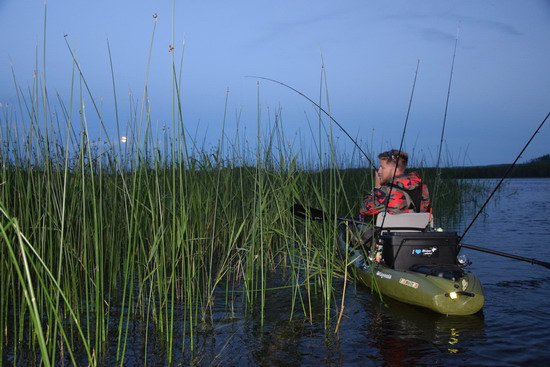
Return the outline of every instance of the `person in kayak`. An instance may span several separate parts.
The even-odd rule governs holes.
[[[383,211],[393,214],[416,212],[429,212],[431,209],[429,193],[427,186],[416,172],[405,173],[408,161],[408,154],[399,150],[393,149],[379,154],[380,165],[375,175],[375,184],[372,192],[366,195],[363,201],[360,211],[360,216],[363,221],[369,221],[369,216],[373,216]]]

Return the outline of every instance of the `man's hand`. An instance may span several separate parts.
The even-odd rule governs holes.
[[[375,171],[374,177],[375,175],[374,187],[379,189],[381,187],[381,183],[380,178],[377,171],[376,173]]]

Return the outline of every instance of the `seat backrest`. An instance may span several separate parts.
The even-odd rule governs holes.
[[[378,214],[376,221],[376,226],[379,227],[383,224],[382,230],[390,230],[395,229],[400,232],[419,231],[426,229],[429,223],[430,219],[430,213],[413,213],[391,214],[382,212]]]

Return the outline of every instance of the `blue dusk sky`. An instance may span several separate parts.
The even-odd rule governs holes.
[[[319,101],[321,65],[324,60],[331,114],[366,149],[376,152],[399,146],[418,60],[420,64],[405,137],[405,150],[413,152],[415,160],[434,165],[439,145],[454,46],[458,30],[458,42],[445,131],[444,160],[455,165],[477,165],[512,162],[536,128],[550,111],[550,0],[445,1],[441,0],[367,1],[284,0],[276,1],[164,1],[0,0],[0,113],[18,115],[9,122],[25,124],[25,118],[19,112],[12,71],[20,88],[27,96],[35,80],[45,81],[52,105],[57,104],[57,93],[64,103],[69,103],[73,60],[68,45],[72,49],[90,89],[104,116],[108,133],[116,138],[113,90],[107,41],[111,49],[121,124],[125,124],[140,101],[147,81],[152,123],[157,132],[172,124],[172,60],[179,70],[181,59],[181,96],[184,123],[189,134],[209,146],[216,145],[221,136],[226,96],[227,102],[226,134],[232,139],[236,131],[253,141],[256,133],[259,101],[262,125],[272,124],[278,113],[287,138],[295,151],[310,149],[318,135],[316,109],[301,96],[279,85],[265,81],[244,77],[254,75],[277,79]],[[550,152],[550,122],[546,124],[522,157],[523,162]],[[89,101],[87,111],[90,133],[99,136],[101,128]],[[340,150],[350,149],[353,143],[335,126],[335,138]],[[322,107],[328,108],[323,89]],[[138,104],[132,108],[129,95]],[[151,66],[147,75],[149,51]]]

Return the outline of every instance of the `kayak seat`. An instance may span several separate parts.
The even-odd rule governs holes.
[[[463,269],[456,265],[447,264],[443,264],[431,265],[424,264],[420,265],[414,265],[409,268],[409,270],[423,274],[428,275],[435,276],[451,280],[456,281],[464,277],[465,273]]]
[[[411,232],[424,231],[428,227],[430,219],[430,213],[413,213],[391,214],[383,212],[378,214],[376,221],[376,227],[382,227],[382,230],[397,230],[400,232]]]

